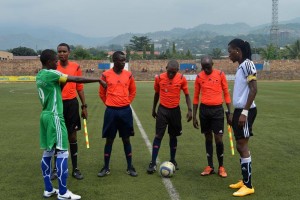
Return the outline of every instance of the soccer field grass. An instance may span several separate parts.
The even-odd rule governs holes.
[[[258,114],[253,128],[254,136],[250,140],[250,148],[252,156],[253,178],[253,183],[256,193],[244,198],[261,200],[270,199],[299,199],[300,167],[300,132],[300,109],[297,104],[300,99],[300,82],[258,82],[258,93],[256,99]],[[85,178],[79,182],[69,175],[68,182],[68,188],[75,193],[81,195],[83,199],[89,200],[108,199],[140,199],[144,200],[161,199],[171,199],[159,174],[147,175],[146,170],[151,158],[150,152],[135,122],[135,136],[131,138],[133,153],[133,163],[139,175],[135,178],[126,175],[126,161],[123,150],[121,139],[116,138],[113,148],[111,160],[111,174],[102,178],[96,176],[103,164],[103,149],[105,142],[101,137],[103,115],[105,107],[98,96],[98,84],[86,84],[85,89],[89,115],[87,123],[89,135],[90,149],[86,149],[83,129],[78,134],[78,141],[79,147],[78,164]],[[39,118],[41,107],[37,96],[35,83],[0,83],[1,122],[0,181],[1,199],[9,200],[22,199],[31,200],[42,199],[43,183],[40,167],[42,152],[39,148]],[[182,112],[183,135],[178,138],[178,146],[176,159],[180,168],[170,180],[181,200],[205,199],[214,200],[233,199],[232,194],[235,190],[229,189],[228,185],[240,179],[241,175],[238,152],[235,156],[231,156],[227,131],[224,135],[225,154],[224,163],[228,173],[228,178],[220,178],[217,174],[206,177],[201,177],[200,173],[207,164],[205,152],[204,137],[199,131],[193,128],[192,122],[187,123],[185,117],[187,110],[184,99],[182,94],[181,108]],[[153,89],[153,82],[137,82],[137,95],[132,106],[141,124],[151,143],[154,137],[155,121],[151,115],[154,90]],[[168,135],[166,135],[163,140],[159,155],[160,162],[169,159]],[[190,94],[193,99],[193,82],[189,82]],[[214,148],[214,162],[216,169],[218,166]],[[57,180],[52,183],[57,187]],[[72,164],[69,160],[69,169]]]

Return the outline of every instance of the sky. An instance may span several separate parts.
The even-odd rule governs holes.
[[[145,33],[159,31],[167,31],[176,28],[192,28],[201,24],[230,24],[240,22],[253,26],[271,23],[272,17],[272,0],[152,0],[148,1],[144,0],[48,0],[0,0],[0,24],[21,24],[35,26],[45,26],[62,28],[71,32],[90,37],[111,37],[126,33]],[[279,0],[278,9],[278,16],[279,22],[300,17],[300,0]]]

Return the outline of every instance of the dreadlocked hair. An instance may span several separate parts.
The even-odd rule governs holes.
[[[231,47],[236,48],[240,48],[242,52],[242,56],[243,60],[244,60],[248,59],[251,60],[252,53],[251,52],[251,48],[249,42],[245,41],[241,39],[239,39],[237,38],[232,40],[228,43],[228,47],[230,45]]]

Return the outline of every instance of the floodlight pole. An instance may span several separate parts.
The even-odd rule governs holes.
[[[270,31],[270,44],[275,45],[273,46],[278,47],[278,34],[279,30],[278,21],[278,1],[280,0],[272,0],[272,23]]]

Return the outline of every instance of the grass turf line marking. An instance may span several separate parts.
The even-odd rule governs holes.
[[[152,151],[152,145],[145,131],[142,126],[142,125],[135,112],[132,106],[131,107],[133,115],[134,118],[142,136],[151,155]],[[174,200],[179,200],[180,198],[179,194],[178,193],[172,183],[170,179],[166,178],[162,178],[162,180],[168,192],[171,199]],[[158,162],[160,162],[159,160],[158,158]]]

